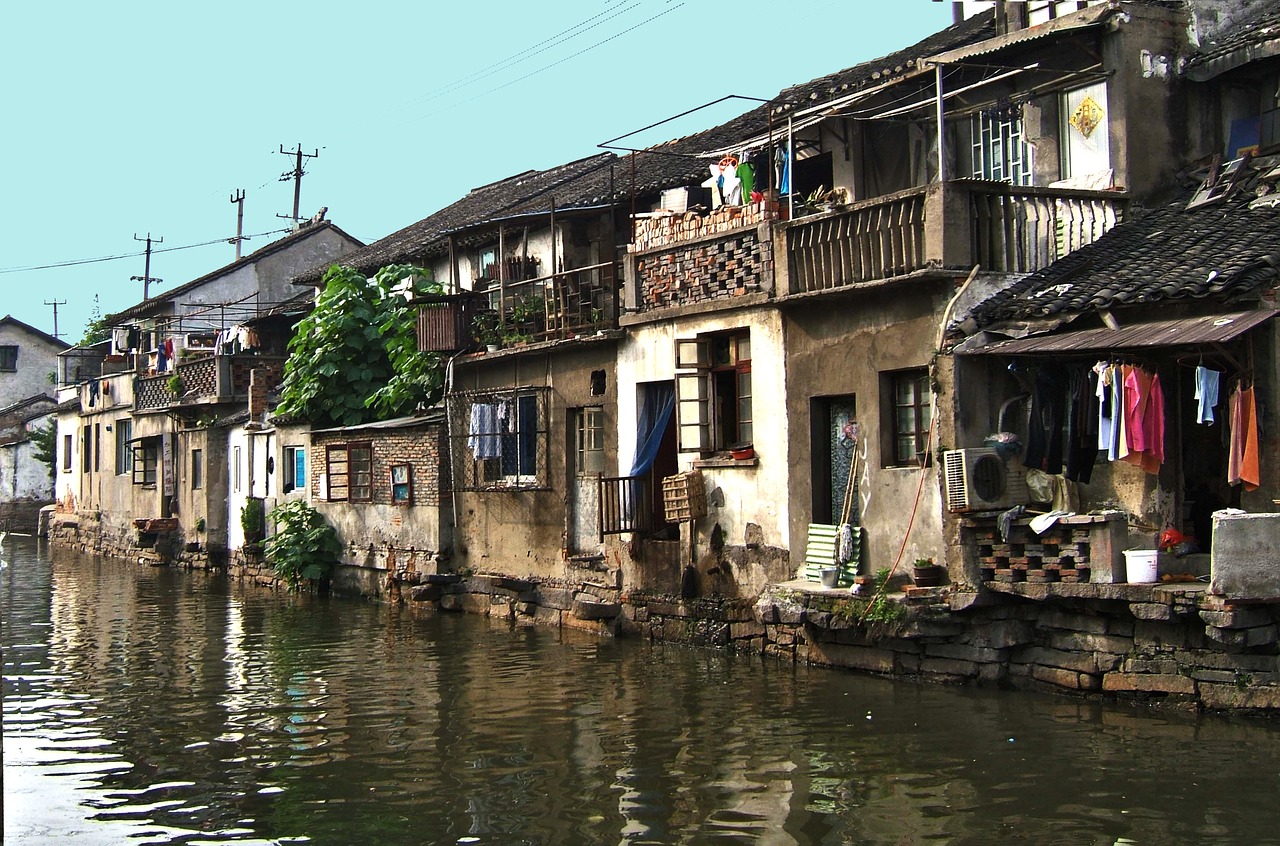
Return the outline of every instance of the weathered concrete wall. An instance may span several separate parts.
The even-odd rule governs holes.
[[[442,422],[387,429],[354,427],[345,431],[315,432],[311,436],[312,505],[334,526],[345,549],[343,562],[371,571],[382,571],[384,576],[398,572],[437,572],[442,556],[448,558],[451,534],[448,498],[441,493],[447,474],[445,466],[445,434]],[[373,502],[336,502],[320,499],[320,477],[325,471],[325,455],[327,446],[369,442],[372,450]],[[393,464],[409,464],[412,470],[413,504],[392,504],[389,473]]]
[[[641,398],[639,386],[646,382],[672,381],[675,371],[675,339],[746,328],[750,333],[754,460],[744,461],[681,452],[678,463],[681,470],[700,469],[705,481],[709,514],[695,525],[696,558],[704,575],[717,568],[733,594],[757,592],[766,583],[790,579],[793,569],[785,551],[793,547],[793,535],[785,498],[791,463],[789,433],[792,425],[785,400],[788,376],[782,315],[771,306],[682,312],[669,321],[634,323],[618,352],[618,419],[625,422],[619,427],[618,474],[626,475],[635,452]],[[642,572],[624,573],[624,584],[643,588],[649,586],[631,579]],[[688,526],[681,526],[683,549],[689,549]],[[711,542],[718,528],[722,546],[718,554]],[[730,571],[719,564],[737,562]]]
[[[57,354],[62,348],[31,332],[22,326],[10,322],[0,322],[0,346],[18,346],[16,371],[0,371],[0,409],[38,394],[52,394],[54,388],[47,375],[57,370]]]
[[[1211,593],[1236,599],[1280,599],[1280,513],[1246,513],[1228,510],[1213,514],[1212,565]]]
[[[813,448],[810,424],[813,398],[854,396],[859,435],[858,505],[864,530],[864,565],[870,573],[891,565],[903,543],[903,534],[920,490],[919,504],[903,560],[932,557],[940,562],[946,557],[941,534],[942,505],[937,477],[941,463],[935,454],[929,467],[896,466],[886,458],[893,455],[892,411],[894,398],[885,380],[895,371],[931,366],[941,312],[954,290],[952,279],[910,281],[911,290],[901,287],[855,292],[841,301],[793,305],[786,310],[786,409],[789,420],[789,477],[785,483],[790,496],[791,561],[796,569],[802,565],[807,524],[814,520]],[[939,408],[951,400],[945,396]]]
[[[573,432],[569,431],[571,410],[586,407],[602,408],[605,467],[618,464],[618,411],[619,383],[614,377],[615,345],[611,339],[588,340],[467,358],[456,365],[454,390],[462,392],[550,386],[548,402],[547,474],[546,489],[458,490],[453,496],[456,524],[454,549],[456,569],[483,572],[499,571],[540,578],[559,578],[574,565],[568,559],[568,496],[571,477]],[[592,393],[592,372],[604,372],[603,393]]]

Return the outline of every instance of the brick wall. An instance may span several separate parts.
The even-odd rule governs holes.
[[[441,502],[441,490],[447,489],[448,479],[444,461],[444,424],[424,424],[411,427],[389,430],[374,429],[359,431],[313,434],[310,458],[312,497],[320,499],[319,476],[327,472],[326,459],[327,447],[357,443],[370,443],[372,448],[372,504],[391,504],[390,468],[394,464],[408,463],[412,466],[413,505],[438,506]]]
[[[694,214],[638,220],[636,240],[629,248],[635,255],[635,274],[643,308],[654,309],[725,299],[772,287],[773,245],[765,223],[773,214],[757,205],[742,207],[726,207],[706,217]]]

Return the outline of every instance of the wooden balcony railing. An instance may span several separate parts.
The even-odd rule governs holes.
[[[789,294],[813,293],[843,288],[860,282],[901,276],[924,267],[927,259],[925,224],[926,189],[920,188],[855,204],[845,209],[798,220],[786,226],[785,233],[790,271]]]
[[[989,271],[1013,273],[1033,272],[1096,240],[1122,220],[1127,202],[1125,195],[1114,192],[1095,192],[1066,189],[1025,187],[983,182],[958,182],[950,185],[967,191],[973,254],[972,262]]]
[[[599,522],[601,541],[605,535],[650,530],[652,526],[652,500],[649,488],[649,475],[643,476],[602,477],[600,481],[599,510]]]

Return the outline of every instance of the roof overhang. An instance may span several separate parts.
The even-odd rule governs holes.
[[[1212,314],[1132,324],[1113,329],[1102,327],[998,341],[955,351],[963,355],[1018,355],[1087,353],[1168,347],[1183,347],[1229,342],[1280,313],[1280,309],[1260,309],[1240,312]]]
[[[1085,30],[1104,26],[1114,14],[1124,14],[1118,3],[1113,2],[1087,8],[1046,22],[974,44],[930,56],[924,60],[924,64],[958,64],[977,57],[987,57],[1026,43],[1066,32],[1077,34]]]

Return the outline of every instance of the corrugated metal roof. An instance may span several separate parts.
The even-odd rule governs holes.
[[[952,64],[976,57],[993,55],[1011,47],[1068,31],[1077,31],[1101,25],[1111,15],[1119,11],[1119,5],[1113,3],[1088,8],[1045,23],[1035,25],[972,45],[968,45],[930,56],[925,59],[925,64]]]
[[[1128,325],[1114,330],[1104,327],[1001,341],[963,352],[963,354],[997,354],[1008,355],[1042,353],[1064,353],[1196,345],[1229,341],[1280,313],[1278,309],[1262,309],[1251,311],[1213,314]]]

